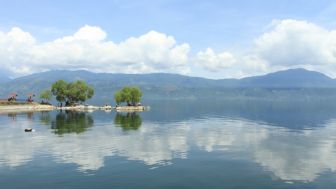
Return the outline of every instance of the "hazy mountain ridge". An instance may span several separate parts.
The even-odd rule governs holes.
[[[313,71],[309,71],[304,69],[298,68],[300,69],[293,69],[282,71],[280,71],[261,76],[257,76],[244,78],[240,80],[240,86],[247,87],[255,87],[276,88],[292,88],[313,87],[311,88],[318,87],[336,87],[336,81],[333,79],[321,73]]]
[[[0,75],[0,85],[2,83],[6,83],[11,81],[12,80],[8,77],[1,75],[1,72]]]
[[[33,92],[37,94],[42,90],[50,87],[52,83],[62,78],[67,81],[84,80],[95,87],[95,98],[105,101],[110,101],[113,97],[115,91],[126,85],[138,85],[143,91],[146,98],[189,98],[212,97],[237,97],[241,96],[256,97],[271,97],[277,95],[281,97],[285,96],[290,92],[307,95],[317,93],[313,88],[319,88],[318,92],[327,95],[333,95],[336,90],[336,81],[319,72],[310,71],[303,69],[292,69],[259,76],[249,77],[241,79],[224,79],[216,80],[197,77],[192,77],[175,74],[158,73],[148,74],[122,74],[94,73],[87,71],[74,71],[58,70],[38,73],[22,77],[0,84],[0,96],[4,98],[11,92],[17,92],[23,96],[29,92]]]

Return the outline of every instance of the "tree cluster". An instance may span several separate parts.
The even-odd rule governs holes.
[[[94,91],[93,87],[88,85],[83,81],[77,81],[69,83],[68,83],[63,80],[58,80],[52,85],[51,92],[55,97],[56,95],[56,100],[60,102],[65,102],[65,106],[69,106],[79,102],[84,102],[88,99],[89,99],[94,95]]]
[[[42,99],[41,105],[42,104],[49,104],[50,98],[51,100],[52,95],[51,91],[48,89],[43,91],[40,93],[40,99]]]
[[[124,87],[124,88],[120,90],[115,93],[114,98],[115,100],[117,105],[120,105],[120,103],[125,102],[126,102],[128,106],[134,106],[138,105],[138,104],[141,100],[142,94],[141,90],[137,87]]]

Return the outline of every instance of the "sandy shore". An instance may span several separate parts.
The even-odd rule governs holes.
[[[50,111],[55,109],[55,107],[51,105],[47,105],[33,104],[26,104],[24,105],[0,105],[0,113],[16,112],[27,111]]]
[[[140,111],[144,111],[150,108],[143,106],[117,106],[119,107],[115,107],[116,111],[121,112],[127,112]]]

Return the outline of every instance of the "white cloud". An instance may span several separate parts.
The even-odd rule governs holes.
[[[256,52],[271,64],[278,65],[307,65],[330,64],[336,64],[336,31],[334,30],[329,31],[315,24],[304,21],[290,20],[283,20],[281,21],[274,21],[274,27],[272,31],[268,32],[257,38],[255,42],[256,46]]]
[[[194,61],[197,66],[202,68],[205,71],[209,73],[212,78],[240,78],[245,77],[250,75],[254,75],[263,73],[267,73],[268,69],[268,65],[266,61],[257,56],[253,54],[235,55],[230,52],[225,52],[217,53],[213,51],[210,47],[204,51],[200,51],[195,58]]]
[[[87,25],[78,30],[74,35],[62,37],[53,41],[41,43],[37,42],[29,33],[25,32],[19,28],[14,28],[10,31],[6,33],[0,31],[0,60],[3,64],[3,68],[15,75],[22,75],[52,69],[85,69],[93,71],[102,72],[135,73],[162,72],[170,72],[185,73],[189,72],[188,61],[188,53],[190,48],[188,44],[177,44],[174,37],[161,33],[155,31],[151,31],[141,36],[128,38],[118,44],[106,39],[107,35],[101,28]]]
[[[306,21],[288,19],[273,21],[268,31],[256,38],[252,44],[251,48],[238,52],[225,51],[217,53],[211,48],[200,51],[193,55],[189,55],[190,45],[186,43],[178,44],[174,37],[154,31],[149,32],[140,36],[129,38],[117,43],[107,39],[107,33],[98,27],[85,25],[72,35],[61,37],[52,41],[44,42],[39,42],[30,34],[17,27],[12,28],[9,32],[0,32],[0,61],[4,70],[15,76],[53,69],[83,69],[98,72],[123,73],[140,73],[163,72],[189,74],[215,78],[228,78],[233,77],[238,78],[265,73],[282,69],[301,67],[322,72],[330,76],[336,77],[336,30],[330,30]]]
[[[255,39],[251,49],[249,49],[244,53],[237,53],[231,61],[228,55],[226,59],[222,57],[224,53],[233,57],[232,52],[218,53],[219,54],[214,53],[212,49],[208,49],[204,52],[198,53],[197,59],[198,65],[199,65],[211,72],[219,72],[226,76],[240,77],[265,73],[282,69],[301,67],[322,72],[331,76],[335,77],[336,65],[336,30],[329,30],[315,24],[305,21],[286,19],[288,20],[273,21],[271,25],[270,30]]]
[[[70,36],[68,36],[58,39],[55,40],[56,43],[63,43],[77,41],[81,41],[97,42],[102,41],[106,39],[107,35],[102,29],[98,27],[85,25],[85,26],[79,29],[74,35]]]
[[[217,72],[222,70],[223,69],[233,66],[236,61],[233,54],[232,54],[228,52],[224,52],[216,54],[211,48],[208,48],[204,51],[202,51],[198,52],[196,59],[196,62],[201,65],[206,69],[213,72]]]

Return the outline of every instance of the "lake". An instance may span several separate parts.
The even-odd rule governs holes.
[[[0,115],[0,186],[7,189],[16,188],[58,188],[126,188],[250,188],[336,188],[336,102],[302,100],[275,101],[269,100],[242,100],[232,101],[211,99],[213,100],[201,100],[149,101],[145,103],[151,106],[150,112],[132,113],[122,113],[98,111],[92,112],[64,112],[57,111],[47,112],[9,113]],[[35,132],[25,133],[24,128],[33,128]]]

